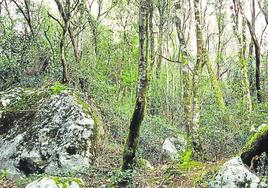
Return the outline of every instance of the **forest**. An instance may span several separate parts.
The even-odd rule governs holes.
[[[268,187],[268,28],[268,0],[0,0],[0,188],[37,188],[144,187],[251,188]]]

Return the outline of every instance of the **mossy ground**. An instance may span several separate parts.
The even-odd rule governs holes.
[[[132,175],[129,172],[123,173],[120,170],[122,159],[122,145],[110,143],[103,143],[101,150],[94,164],[90,169],[85,169],[84,173],[76,174],[70,174],[71,177],[77,178],[83,180],[83,188],[98,187],[104,186],[109,187],[164,187],[162,186],[171,187],[191,188],[196,187],[207,187],[208,183],[213,177],[225,160],[212,163],[205,163],[194,161],[189,161],[186,163],[180,164],[176,162],[161,162],[156,165],[154,165],[152,169],[146,168],[145,166],[135,169]],[[26,184],[46,175],[32,175],[32,176],[16,181],[12,182],[5,180],[14,186],[14,188],[23,188]],[[127,184],[121,185],[119,181],[127,181]]]

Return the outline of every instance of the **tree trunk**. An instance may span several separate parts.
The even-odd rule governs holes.
[[[244,9],[243,11],[244,2],[238,2],[235,0],[233,0],[234,9],[234,13],[232,16],[234,24],[233,30],[235,35],[236,36],[238,41],[239,47],[240,48],[238,54],[239,62],[238,62],[241,68],[242,76],[242,81],[243,99],[243,103],[245,107],[246,114],[250,114],[252,110],[252,104],[250,92],[250,88],[248,76],[248,66],[245,58],[246,44],[246,34],[245,29],[247,22],[244,15]],[[243,17],[242,20],[242,33],[239,33],[239,13],[241,13]]]
[[[247,24],[251,35],[251,39],[253,42],[255,50],[255,61],[256,65],[255,78],[256,82],[257,100],[258,102],[262,102],[261,90],[260,81],[260,66],[261,62],[260,45],[256,35],[255,26],[255,2],[256,1],[252,0],[252,6],[253,10],[252,15],[252,24],[247,18]],[[245,18],[245,15],[244,16]]]
[[[260,66],[261,62],[260,57],[261,57],[260,52],[260,47],[259,45],[255,43],[255,51],[256,71],[255,76],[256,82],[257,98],[258,102],[262,102],[261,88],[260,83]]]
[[[63,28],[62,37],[60,45],[60,49],[61,61],[63,71],[62,74],[63,74],[62,81],[63,84],[68,83],[67,74],[67,63],[65,55],[66,41],[67,28]]]
[[[188,66],[189,66],[188,54],[184,35],[182,26],[181,25],[182,22],[180,17],[181,17],[179,13],[181,12],[181,4],[180,0],[175,2],[176,16],[176,23],[175,21],[177,33],[177,37],[180,43],[180,61],[182,64],[182,85],[183,95],[182,93],[183,101],[183,109],[184,113],[183,120],[183,128],[188,136],[190,136],[191,115],[191,99],[192,95],[191,94],[190,79],[190,75]]]
[[[162,26],[160,26],[159,29],[158,44],[157,52],[158,56],[157,54],[156,67],[156,78],[159,79],[160,77],[161,69],[162,59],[161,55],[163,55],[163,45],[162,47],[163,39],[163,30]],[[159,24],[161,25],[161,23]]]
[[[211,83],[213,89],[214,95],[216,102],[216,103],[220,110],[225,111],[226,111],[226,108],[222,93],[218,80],[212,67],[210,60],[208,56],[208,52],[206,52],[205,55],[205,62],[207,66],[207,68],[209,75]]]
[[[182,69],[183,89],[183,106],[184,114],[183,123],[183,127],[188,136],[190,136],[191,114],[191,98],[190,81],[190,76],[188,66],[188,61],[186,57],[182,57],[182,64],[183,62]]]
[[[200,10],[200,1],[198,0],[194,0],[194,12],[196,24],[196,35],[197,55],[196,64],[195,66],[193,82],[193,126],[193,130],[197,130],[200,126],[200,121],[201,105],[200,100],[201,96],[200,91],[200,84],[201,70],[201,66],[203,63],[202,51],[203,52],[202,46],[203,48],[202,39],[201,23]]]
[[[125,144],[123,156],[123,161],[122,170],[132,169],[134,162],[139,140],[140,128],[143,119],[145,106],[145,97],[147,86],[147,69],[148,47],[148,39],[145,38],[148,36],[148,4],[147,0],[140,0],[140,7],[139,30],[139,49],[140,53],[139,53],[138,82],[138,86],[137,91],[135,108],[131,119],[129,133]]]
[[[154,45],[155,47],[154,40],[154,36],[153,25],[153,21],[154,5],[154,1],[152,0],[150,0],[149,16],[149,29],[150,37],[149,35],[150,39],[150,57],[151,61],[150,66],[150,70],[151,70],[154,64],[155,56],[155,52]]]
[[[80,59],[80,57],[78,49],[77,40],[75,38],[73,31],[70,27],[69,25],[68,32],[72,43],[74,54],[74,55],[76,63],[79,63]]]

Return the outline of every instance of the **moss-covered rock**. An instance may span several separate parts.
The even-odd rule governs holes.
[[[264,126],[257,132],[251,137],[247,143],[246,147],[242,150],[241,155],[242,162],[249,166],[251,165],[252,160],[255,156],[259,156],[264,152],[268,153],[268,125],[267,125],[265,126]]]
[[[90,167],[94,160],[96,155],[96,148],[98,128],[96,124],[96,117],[89,111],[90,107],[88,104],[66,87],[60,87],[60,89],[27,89],[19,88],[6,91],[0,93],[0,170],[7,169],[10,176],[21,176],[35,173],[60,174],[73,173],[84,169]]]

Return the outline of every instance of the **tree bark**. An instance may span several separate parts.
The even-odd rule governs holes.
[[[51,17],[59,23],[62,29],[62,36],[60,44],[60,52],[62,68],[63,69],[62,74],[62,83],[64,84],[68,83],[67,66],[66,53],[67,39],[67,35],[70,25],[71,10],[70,6],[70,0],[66,0],[65,4],[61,4],[63,3],[59,0],[55,0],[57,7],[63,21],[63,23],[62,23],[57,19],[51,15],[49,14]]]
[[[183,120],[183,127],[188,137],[189,135],[190,137],[191,116],[191,109],[192,111],[191,102],[191,98],[192,96],[190,84],[190,75],[188,66],[189,66],[188,54],[184,35],[182,25],[181,26],[182,21],[179,14],[181,10],[181,5],[180,1],[176,1],[178,2],[175,2],[176,16],[176,23],[175,21],[177,33],[177,37],[180,43],[180,61],[182,64],[182,79],[183,95],[182,93],[183,99],[183,109],[184,113]]]
[[[67,30],[65,30],[68,28],[63,29],[61,42],[60,44],[60,48],[61,62],[63,71],[62,74],[63,74],[62,77],[62,83],[64,84],[68,83],[67,74],[67,63],[65,55],[66,41]]]
[[[247,19],[247,23],[251,36],[252,40],[254,44],[255,54],[255,58],[256,68],[255,72],[256,86],[257,96],[257,100],[258,102],[262,102],[261,90],[260,81],[260,70],[261,58],[260,49],[260,45],[255,32],[253,25]]]
[[[201,70],[203,62],[203,57],[202,55],[203,51],[202,46],[203,48],[202,39],[201,23],[200,6],[200,1],[198,0],[194,0],[194,12],[196,24],[196,40],[197,52],[196,63],[194,71],[193,86],[193,115],[192,120],[193,126],[193,130],[197,130],[200,126],[200,121],[201,105],[200,100],[201,96],[200,91],[200,84]]]
[[[74,33],[70,25],[68,28],[68,32],[72,43],[74,55],[76,63],[79,63],[80,61],[80,56],[78,48],[77,42],[75,38]]]
[[[154,1],[152,0],[150,0],[149,16],[149,31],[150,37],[149,35],[150,39],[150,59],[151,61],[150,66],[150,70],[151,70],[154,64],[155,56],[155,48],[154,50],[155,46],[154,37],[153,22],[154,6]]]
[[[246,21],[244,16],[244,11],[243,9],[244,3],[239,1],[233,0],[234,9],[234,13],[232,16],[234,24],[233,29],[235,35],[238,41],[239,46],[238,59],[241,68],[242,76],[242,83],[243,97],[243,101],[245,108],[246,114],[250,114],[252,110],[252,104],[250,92],[250,88],[248,76],[248,68],[245,56],[246,46],[246,37],[245,33]],[[242,14],[243,18],[242,19],[242,33],[239,32],[239,14]]]
[[[214,95],[216,102],[216,103],[220,110],[225,111],[227,110],[225,104],[221,89],[216,75],[212,67],[210,60],[208,56],[208,52],[206,52],[205,55],[205,62],[207,66],[207,68],[209,75],[211,83],[213,89]]]
[[[148,0],[141,0],[140,3],[139,27],[139,51],[140,51],[139,55],[138,76],[139,74],[138,81],[138,85],[136,97],[136,102],[135,107],[130,124],[129,133],[125,144],[123,156],[123,161],[122,170],[132,169],[135,161],[135,158],[139,140],[140,128],[143,119],[145,106],[145,96],[147,88],[147,84],[148,80],[147,75],[147,70],[148,48],[148,37],[146,40],[146,36],[148,36]]]

